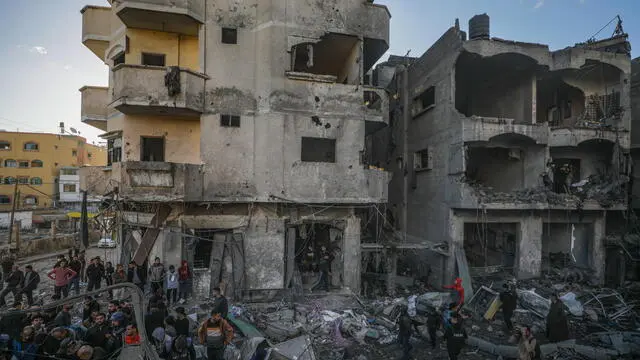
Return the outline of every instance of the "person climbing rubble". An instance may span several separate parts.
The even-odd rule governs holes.
[[[550,342],[561,342],[569,339],[569,330],[567,317],[563,307],[564,305],[559,299],[557,295],[553,294],[550,299],[551,303],[550,309],[546,319],[546,333],[547,337]]]
[[[461,309],[463,304],[464,304],[464,289],[461,278],[458,277],[455,279],[455,283],[451,285],[447,285],[443,286],[443,288],[448,289],[452,289],[456,291],[457,295],[457,306],[458,310]]]
[[[513,325],[511,319],[515,310],[517,306],[517,294],[514,287],[504,284],[503,286],[504,290],[500,294],[501,306],[506,326],[509,331],[513,330]]]

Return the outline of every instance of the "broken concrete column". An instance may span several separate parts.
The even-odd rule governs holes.
[[[600,284],[604,282],[605,260],[605,256],[606,252],[604,244],[605,232],[606,215],[595,218],[593,226],[593,233],[591,257],[591,265],[594,272],[594,281]]]
[[[516,272],[515,274],[518,279],[526,279],[538,277],[541,273],[542,251],[542,231],[543,229],[541,217],[532,215],[523,218],[520,224],[520,230],[516,254]]]
[[[360,224],[360,218],[352,214],[346,218],[346,224],[344,232],[344,286],[352,291],[356,294],[359,294],[360,290],[361,263]]]
[[[249,289],[278,289],[284,287],[285,268],[284,264],[285,254],[285,227],[283,219],[268,216],[262,209],[257,208],[252,215],[250,224],[245,233],[244,241],[245,263],[245,270],[247,282],[246,287]]]

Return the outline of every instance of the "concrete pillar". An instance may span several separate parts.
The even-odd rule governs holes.
[[[590,253],[592,269],[594,272],[594,276],[597,283],[601,285],[604,281],[605,263],[606,252],[604,244],[605,233],[606,213],[604,215],[596,218],[593,225],[593,236],[591,249],[592,249]]]
[[[346,218],[346,224],[344,232],[344,286],[352,291],[356,294],[359,294],[360,290],[361,274],[361,255],[360,232],[360,218],[359,218],[353,214]]]
[[[543,228],[542,217],[532,215],[524,218],[520,224],[520,229],[515,261],[516,265],[515,274],[518,279],[528,279],[537,277],[541,275],[542,252],[542,232]]]
[[[531,97],[531,124],[536,124],[537,122],[537,76],[533,75],[531,83],[531,88],[532,90],[530,95]]]
[[[394,297],[395,291],[396,280],[397,268],[397,264],[398,256],[395,251],[387,251],[385,255],[386,255],[387,267],[387,280],[386,284],[387,288],[387,294]]]

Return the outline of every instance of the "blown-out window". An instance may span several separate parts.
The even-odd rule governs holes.
[[[0,140],[0,150],[10,150],[11,148],[11,143],[7,141]]]

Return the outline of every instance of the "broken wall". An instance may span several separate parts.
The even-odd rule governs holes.
[[[247,288],[252,289],[279,289],[284,287],[284,282],[285,270],[284,266],[285,252],[285,227],[284,220],[277,217],[271,212],[258,207],[253,210],[250,223],[244,233],[245,271],[247,282]]]

